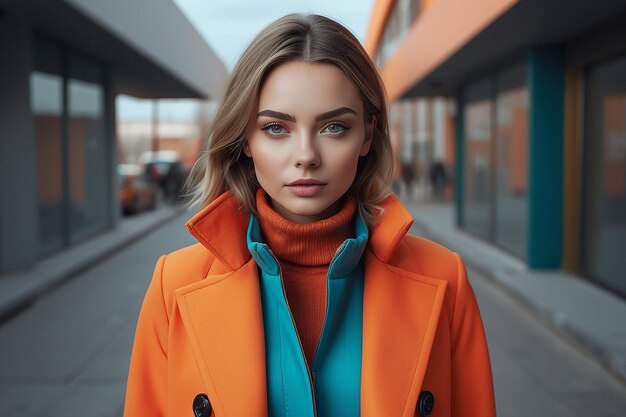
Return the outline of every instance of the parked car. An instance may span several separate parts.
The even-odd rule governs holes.
[[[163,196],[166,201],[176,201],[180,199],[183,185],[186,177],[188,173],[188,169],[180,158],[178,152],[171,150],[164,150],[155,152],[149,151],[142,154],[139,158],[139,163],[145,167],[147,173],[152,179],[162,190]]]
[[[119,164],[117,168],[119,180],[119,197],[124,214],[134,214],[144,210],[150,210],[156,208],[158,187],[149,176],[142,166],[134,164]]]

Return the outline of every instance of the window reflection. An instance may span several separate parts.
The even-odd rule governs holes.
[[[497,122],[496,127],[496,175],[495,194],[496,200],[495,239],[497,243],[523,258],[527,257],[528,203],[527,193],[528,183],[528,92],[524,84],[524,73],[523,67],[513,69],[499,77],[498,87],[499,91],[496,101]],[[520,84],[520,87],[510,88],[511,84]]]
[[[489,234],[490,202],[490,181],[491,159],[490,155],[491,139],[491,119],[492,105],[490,100],[481,100],[465,105],[465,119],[466,157],[464,178],[465,188],[464,224],[467,229],[481,237],[488,238]]]
[[[104,90],[102,84],[102,75],[98,66],[93,63],[73,56],[70,61],[71,77],[68,82],[69,128],[68,144],[70,205],[71,233],[72,240],[79,239],[105,227],[107,222],[107,168],[107,155],[104,120]]]
[[[528,201],[528,95],[524,65],[518,65],[487,79],[468,85],[464,92],[464,138],[465,142],[463,226],[466,230],[479,237],[497,244],[522,258],[527,257]]]
[[[626,295],[626,279],[623,272],[626,268],[626,258],[623,253],[626,246],[626,57],[598,66],[590,71],[588,112],[589,128],[588,132],[589,166],[587,170],[587,203],[585,209],[587,222],[584,255],[585,272],[602,283]]]
[[[46,254],[63,247],[63,224],[62,143],[63,79],[61,75],[61,58],[60,49],[53,44],[38,39],[34,45],[34,71],[30,74],[31,108],[33,115],[37,161],[39,235],[40,253]]]

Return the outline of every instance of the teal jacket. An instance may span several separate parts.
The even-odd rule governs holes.
[[[259,221],[251,214],[247,235],[248,249],[258,265],[260,283],[265,340],[268,400],[268,416],[273,417],[358,417],[360,413],[360,396],[363,294],[363,267],[362,256],[368,240],[368,229],[358,213],[355,225],[355,237],[345,240],[338,248],[330,263],[327,275],[327,298],[325,320],[311,370],[308,366],[285,294],[280,265],[268,246],[263,241]]]

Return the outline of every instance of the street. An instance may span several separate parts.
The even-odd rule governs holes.
[[[108,417],[121,416],[128,363],[137,316],[143,296],[158,256],[194,242],[182,225],[189,216],[189,212],[44,295],[26,310],[0,325],[0,416],[39,416],[66,417],[83,415]],[[586,356],[560,337],[555,335],[498,287],[470,268],[469,275],[480,305],[489,343],[495,382],[499,417],[590,415],[608,417],[623,417],[626,413],[626,388]]]

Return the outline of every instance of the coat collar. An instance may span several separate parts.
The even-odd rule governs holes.
[[[266,378],[263,319],[257,265],[247,249],[245,236],[249,215],[240,210],[232,195],[225,194],[186,223],[190,232],[221,261],[219,266],[213,265],[206,278],[175,291],[178,309],[207,394],[217,415],[240,416],[267,416]],[[393,194],[382,203],[385,213],[379,224],[370,231],[370,241],[364,255],[363,335],[361,389],[361,417],[387,415],[413,417],[427,367],[446,291],[446,281],[394,266],[390,262],[392,255],[411,225],[413,218]]]
[[[200,211],[186,223],[186,227],[192,235],[223,263],[231,270],[237,270],[250,260],[250,256],[245,238],[249,222],[250,215],[243,210],[232,193],[228,190],[219,197],[212,203]],[[374,255],[383,262],[388,263],[398,244],[410,228],[413,222],[413,218],[406,208],[402,205],[396,196],[392,194],[380,203],[385,211],[379,223],[370,231],[369,243]],[[224,239],[224,236],[241,237],[241,238]]]
[[[357,210],[354,228],[354,237],[344,240],[336,249],[335,254],[329,266],[328,273],[331,279],[341,277],[345,277],[358,265],[360,261],[368,241],[368,228],[360,212]],[[268,246],[264,241],[262,234],[260,222],[255,215],[251,214],[246,238],[248,249],[257,264],[266,274],[274,276],[279,274],[280,268],[275,257]]]
[[[249,216],[240,205],[232,193],[227,191],[187,221],[185,225],[189,232],[221,262],[230,270],[240,269],[250,258],[245,239]],[[239,236],[240,238],[229,238]]]

